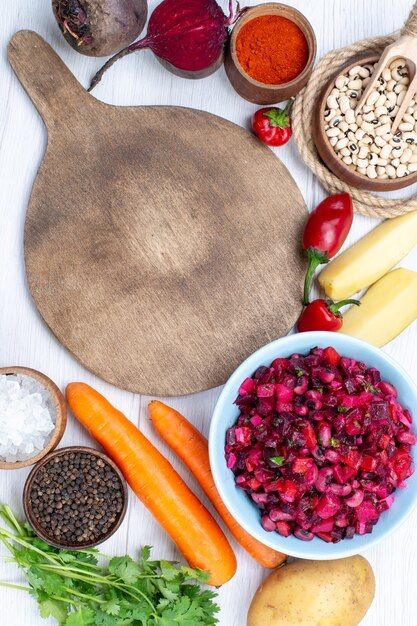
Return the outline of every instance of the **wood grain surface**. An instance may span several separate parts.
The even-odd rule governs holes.
[[[207,113],[179,107],[115,107],[103,104],[84,91],[48,44],[33,32],[22,31],[14,36],[9,46],[9,61],[48,126],[48,147],[31,195],[25,227],[25,255],[29,286],[37,307],[54,334],[86,367],[109,382],[131,391],[172,396],[200,391],[224,383],[240,362],[260,346],[290,330],[300,311],[300,285],[304,264],[297,245],[307,209],[294,180],[276,156],[252,135],[236,125]]]
[[[120,390],[86,370],[54,337],[37,311],[27,287],[23,251],[24,222],[31,188],[45,150],[46,132],[43,122],[13,73],[6,56],[7,43],[16,31],[26,27],[39,32],[53,47],[82,84],[86,86],[103,61],[77,54],[65,41],[57,27],[48,0],[14,0],[2,3],[0,26],[0,366],[21,365],[35,368],[50,376],[63,391],[70,381],[81,380],[93,386],[123,412],[162,452],[207,507],[213,509],[194,478],[157,434],[150,422],[147,408],[149,397]],[[95,92],[97,98],[113,105],[178,105],[208,111],[249,129],[250,117],[259,107],[239,97],[231,87],[223,68],[209,78],[199,81],[190,81],[175,77],[165,70],[148,50],[124,59],[111,70]],[[374,569],[376,577],[376,598],[360,626],[415,626],[417,610],[417,512],[385,542],[363,553]],[[367,37],[390,33],[403,25],[412,5],[411,0],[287,0],[288,4],[302,11],[312,24],[317,36],[318,58],[330,50]],[[100,548],[107,555],[136,555],[143,545],[152,545],[154,558],[181,560],[181,556],[173,543],[138,499],[131,494],[126,518],[117,533]],[[239,561],[236,576],[219,590],[219,626],[245,626],[248,608],[253,595],[266,574],[229,535]],[[30,595],[19,590],[0,588],[0,624],[7,626],[56,626],[56,619],[41,619],[36,603]],[[300,158],[293,141],[273,150],[295,178],[310,210],[325,197],[325,192]],[[202,393],[169,399],[169,404],[182,413],[207,436],[213,409],[222,388],[216,388]],[[417,381],[417,322],[384,348]],[[10,504],[18,516],[23,519],[22,490],[29,470],[0,471],[0,501]],[[61,445],[97,445],[70,413],[67,428]],[[376,226],[378,220],[356,215],[344,250]],[[0,558],[0,580],[20,585],[26,584],[22,571]],[[400,265],[417,271],[417,246]],[[415,188],[389,193],[389,197],[407,197]],[[150,13],[160,0],[149,0]],[[256,5],[262,0],[245,0],[245,4]],[[218,0],[226,12],[228,0]],[[5,556],[6,550],[0,546],[0,555]]]

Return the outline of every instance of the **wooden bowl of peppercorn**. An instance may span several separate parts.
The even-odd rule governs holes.
[[[74,446],[57,450],[48,455],[33,468],[26,481],[23,494],[23,504],[26,517],[36,534],[50,545],[60,549],[72,550],[96,547],[113,535],[120,526],[126,514],[128,499],[127,485],[121,472],[111,459],[105,454],[92,448]]]
[[[269,105],[285,101],[299,93],[307,83],[313,70],[317,49],[315,33],[310,23],[302,13],[292,7],[278,3],[267,3],[244,10],[232,31],[225,59],[225,71],[232,85],[239,95],[251,102],[257,104]],[[273,23],[267,18],[279,18],[280,22]]]

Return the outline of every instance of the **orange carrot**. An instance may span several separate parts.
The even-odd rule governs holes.
[[[255,539],[241,527],[228,511],[217,490],[212,475],[209,461],[208,442],[195,427],[191,424],[177,411],[158,401],[150,401],[149,406],[150,415],[156,429],[163,439],[177,454],[193,474],[230,531],[236,539],[247,552],[265,568],[275,568],[286,560],[287,556],[264,545]]]
[[[138,429],[119,411],[115,408],[100,394],[88,385],[81,383],[70,383],[66,390],[67,401],[76,418],[84,425],[119,467],[132,489],[174,541],[190,566],[211,572],[210,585],[219,586],[231,579],[236,570],[236,558],[227,539],[215,520],[184,482],[171,465]]]

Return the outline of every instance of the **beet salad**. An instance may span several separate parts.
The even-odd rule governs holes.
[[[371,532],[382,513],[391,507],[396,489],[406,487],[405,481],[413,472],[411,450],[417,439],[411,431],[412,419],[410,413],[397,401],[397,391],[393,385],[382,380],[378,370],[354,359],[341,356],[332,347],[312,349],[308,355],[294,354],[288,358],[276,358],[269,367],[260,366],[253,375],[242,382],[236,403],[240,411],[236,424],[227,431],[225,450],[227,465],[234,472],[236,485],[247,493],[260,510],[261,524],[266,531],[274,531],[285,537],[293,535],[302,540],[311,540],[316,536],[325,541],[334,543]]]

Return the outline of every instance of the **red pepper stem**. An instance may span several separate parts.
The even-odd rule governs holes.
[[[303,303],[306,307],[310,302],[310,290],[311,284],[315,271],[319,265],[328,263],[329,261],[327,254],[320,251],[310,246],[305,252],[307,258],[309,263],[305,279],[304,288],[304,294]]]
[[[360,301],[353,299],[347,299],[336,303],[332,303],[328,305],[328,308],[330,312],[336,315],[339,313],[340,308],[342,308],[350,304],[358,306],[360,306]]]
[[[283,112],[288,115],[290,114],[292,108],[295,101],[295,97],[294,99],[293,97],[288,100],[286,107],[285,107]]]

